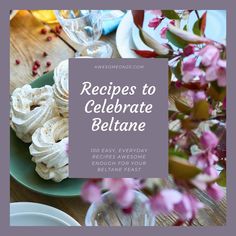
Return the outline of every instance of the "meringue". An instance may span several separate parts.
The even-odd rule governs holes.
[[[69,97],[69,80],[68,82],[69,76],[68,74],[69,66],[68,60],[64,60],[66,61],[63,61],[55,68],[54,73],[54,82],[55,82],[53,86],[54,96],[56,103],[56,104],[61,115],[65,117],[68,117]]]
[[[53,96],[53,90],[51,86],[47,85],[43,87],[39,88],[33,88],[29,85],[25,85],[21,88],[16,88],[13,92],[11,97],[11,101],[10,106],[11,104],[10,114],[11,126],[15,131],[17,136],[23,141],[27,143],[31,142],[32,135],[36,129],[42,126],[45,122],[53,117],[58,115],[58,113]]]
[[[69,168],[67,164],[66,166],[59,168],[48,168],[42,163],[37,163],[36,166],[35,170],[41,178],[46,179],[44,180],[49,180],[51,179],[56,182],[61,182],[62,180],[67,178],[68,176]]]
[[[47,179],[51,179],[57,182],[59,182],[68,177],[69,174],[68,169],[68,157],[67,150],[69,137],[68,139],[68,118],[64,118],[60,116],[57,116],[47,121],[42,127],[37,129],[34,133],[32,137],[32,143],[29,148],[30,153],[33,157],[32,156],[32,161],[36,163],[36,171],[42,178]]]

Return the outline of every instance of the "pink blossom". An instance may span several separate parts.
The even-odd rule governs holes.
[[[206,99],[206,95],[204,91],[201,91],[195,92],[191,90],[187,90],[187,91],[181,93],[181,97],[183,97],[183,98],[187,103],[190,107],[193,107],[194,103],[199,101],[202,100]]]
[[[119,205],[124,208],[129,208],[132,204],[135,198],[135,194],[134,190],[127,187],[128,186],[123,186],[120,192],[115,194],[116,200]]]
[[[150,206],[153,212],[156,214],[164,213],[165,214],[170,213],[174,208],[174,204],[178,203],[181,199],[182,198],[181,193],[175,190],[171,189],[164,189],[159,193],[151,198],[150,199]]]
[[[206,80],[209,81],[213,81],[217,80],[218,85],[222,87],[226,86],[226,61],[224,60],[220,60],[215,64],[207,68],[206,73]]]
[[[175,203],[174,209],[177,213],[182,221],[189,220],[193,219],[196,215],[199,209],[203,208],[203,204],[196,199],[195,197],[188,193],[184,193],[180,202],[176,204]]]
[[[166,39],[166,33],[168,29],[168,27],[167,26],[163,27],[160,31],[160,34],[161,38]],[[169,23],[173,25],[175,25],[175,21],[173,20],[172,19]]]
[[[213,64],[215,64],[215,62],[219,59],[220,53],[219,51],[215,46],[211,45],[207,45],[207,46],[200,50],[199,53],[199,54],[202,58],[201,63],[205,66],[209,66]]]
[[[154,18],[149,22],[148,27],[156,29],[162,21],[162,18],[156,18],[158,17]]]
[[[207,191],[208,195],[214,199],[215,201],[219,201],[222,200],[222,199],[224,196],[225,195],[223,190],[220,186],[215,183],[212,184],[207,187]]]
[[[194,91],[190,90],[188,90],[186,91],[181,93],[181,98],[183,98],[186,102],[189,107],[193,107],[194,103]]]
[[[204,91],[199,91],[195,93],[194,94],[194,102],[197,102],[201,100],[205,100],[206,99],[206,95]]]
[[[156,16],[161,16],[162,15],[162,11],[160,10],[149,10],[147,11]]]
[[[203,169],[204,169],[214,164],[218,161],[218,157],[210,152],[206,151],[205,153],[205,151],[191,156],[189,158],[189,162],[194,165],[196,165],[198,168]]]
[[[217,64],[221,67],[224,68],[226,68],[227,65],[226,60],[220,60],[222,59],[218,60]]]
[[[209,166],[207,167],[202,171],[211,177],[213,178],[217,178],[218,177],[218,173],[215,166]]]
[[[182,64],[182,70],[183,72],[192,71],[194,68],[195,70],[196,64],[197,59],[194,57],[190,57],[188,58],[186,59],[188,60],[184,60]]]
[[[195,46],[191,44],[190,44],[186,46],[183,51],[183,55],[187,57],[188,56],[193,54],[195,50]]]
[[[119,193],[123,186],[126,186],[131,189],[135,189],[137,186],[137,181],[134,180],[136,179],[130,178],[104,178],[103,180],[104,188],[106,188],[110,190],[114,193]]]
[[[206,149],[211,150],[215,148],[218,144],[219,140],[215,134],[213,132],[209,131],[205,131],[200,138],[200,142],[203,148]]]
[[[161,38],[165,39],[166,37],[166,33],[168,29],[167,27],[163,27],[160,31],[160,34]]]
[[[204,80],[205,75],[204,71],[198,68],[195,68],[191,70],[185,72],[182,78],[183,82],[188,83],[195,79],[195,78],[199,77],[201,82],[202,81]]]
[[[81,195],[83,199],[89,202],[92,202],[100,200],[101,196],[101,192],[99,186],[95,183],[92,181],[87,181],[83,186],[82,188]]]
[[[116,179],[106,178],[103,180],[104,188],[105,188],[109,189],[114,195],[116,199],[116,200],[123,208],[127,208],[131,206],[134,200],[135,195],[134,190],[134,189],[138,187],[137,182],[135,179],[131,178],[118,178]]]

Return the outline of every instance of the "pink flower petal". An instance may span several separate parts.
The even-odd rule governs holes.
[[[213,132],[209,131],[205,131],[200,138],[200,142],[204,149],[212,150],[213,149],[218,145],[219,140],[215,134]]]
[[[215,183],[213,184],[208,186],[207,191],[208,195],[214,199],[215,201],[219,201],[222,200],[225,194],[222,188]]]
[[[188,83],[195,79],[197,77],[199,77],[201,81],[204,76],[204,71],[202,71],[202,70],[198,68],[195,68],[191,70],[185,72],[182,79],[184,81],[182,82]]]
[[[196,215],[199,209],[203,207],[203,204],[196,199],[195,197],[188,193],[184,193],[181,201],[174,206],[175,210],[179,216],[181,220],[186,221],[184,220],[189,220],[193,219]]]
[[[147,11],[156,16],[161,16],[162,15],[162,11],[160,10],[149,10]]]
[[[196,66],[196,61],[198,60],[194,57],[189,57],[188,59],[183,61],[182,66],[182,71],[184,72],[188,71],[192,71]]]
[[[152,210],[155,214],[159,214],[161,213],[166,214],[171,212],[174,208],[174,204],[178,203],[182,198],[182,194],[177,191],[172,189],[167,189],[163,190],[158,194],[150,199],[150,206]]]
[[[183,55],[186,57],[193,54],[195,51],[195,46],[190,44],[186,46],[183,51]]]
[[[161,38],[166,39],[166,33],[168,28],[167,27],[163,27],[160,31],[160,34]]]
[[[217,60],[219,59],[220,53],[218,49],[212,45],[207,45],[207,46],[200,50],[199,54],[202,58],[202,61],[201,61],[204,66],[209,66],[216,63]]]
[[[92,202],[100,200],[101,196],[101,192],[99,187],[95,183],[91,181],[87,181],[83,186],[82,188],[81,195],[83,199],[87,201],[92,203]]]
[[[158,27],[162,20],[161,18],[154,18],[149,22],[148,27],[156,29]]]

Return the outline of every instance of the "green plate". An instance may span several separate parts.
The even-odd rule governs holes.
[[[35,165],[31,160],[31,156],[29,152],[29,144],[24,143],[20,139],[16,137],[15,133],[11,128],[10,133],[10,173],[13,178],[24,186],[34,191],[44,194],[52,196],[63,197],[71,197],[80,195],[81,187],[85,180],[86,179],[66,179],[59,183],[54,182],[50,180],[44,180],[38,176],[34,169]],[[45,85],[53,85],[53,72],[49,72],[31,83],[32,87],[41,87]]]

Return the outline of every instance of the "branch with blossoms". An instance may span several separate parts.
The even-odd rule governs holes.
[[[152,10],[153,17],[148,26],[155,30],[159,30],[161,38],[167,39],[167,43],[162,44],[142,29],[145,11],[139,10],[132,11],[134,22],[138,28],[141,39],[151,50],[133,50],[140,56],[146,58],[169,58],[169,66],[169,174],[174,184],[170,188],[165,179],[134,179],[130,178],[110,179],[90,179],[84,184],[81,197],[90,202],[98,201],[101,197],[101,191],[106,190],[111,191],[124,212],[128,213],[132,212],[132,205],[134,201],[134,190],[143,190],[149,194],[149,204],[155,215],[176,213],[179,217],[174,225],[181,225],[186,221],[190,226],[199,211],[204,205],[193,193],[193,189],[199,189],[207,193],[213,200],[220,201],[224,196],[224,190],[219,186],[226,187],[226,45],[205,37],[207,11],[200,18],[197,11],[187,10],[182,11],[166,10]],[[180,21],[187,18],[191,12],[197,14],[197,19],[191,32],[187,25],[180,29]],[[163,20],[168,21],[167,25],[160,29],[158,28]]]

